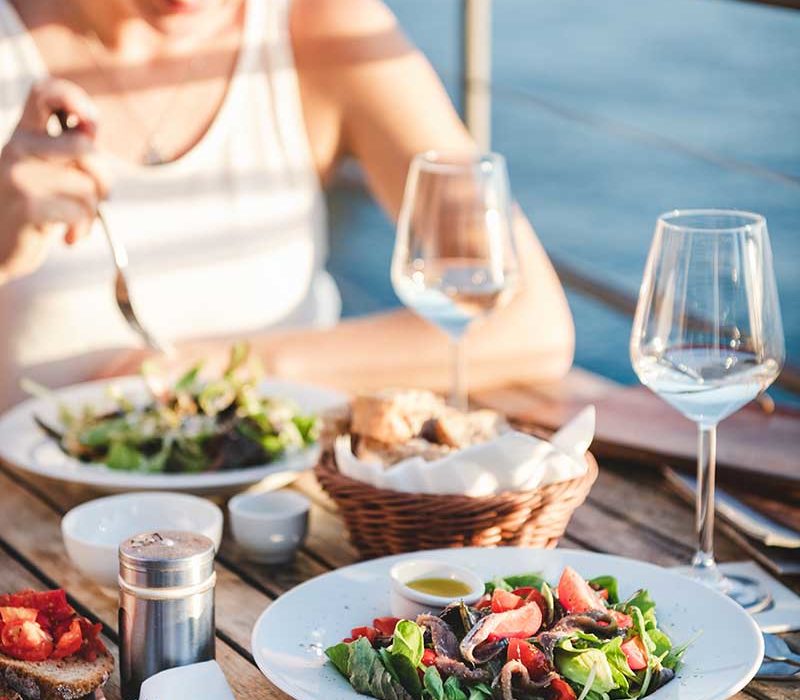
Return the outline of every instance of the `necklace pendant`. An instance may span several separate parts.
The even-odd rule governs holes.
[[[163,164],[164,160],[161,154],[156,147],[149,143],[143,157],[143,163],[150,166]]]

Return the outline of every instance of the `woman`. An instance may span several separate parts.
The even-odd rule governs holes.
[[[0,0],[0,143],[5,143],[0,160],[0,325],[5,345],[0,362],[0,406],[19,399],[18,378],[28,375],[53,387],[112,372],[131,371],[144,355],[116,308],[111,291],[113,269],[104,237],[92,228],[98,201],[108,196],[103,213],[129,252],[131,289],[140,316],[155,334],[177,341],[184,357],[221,354],[227,339],[249,337],[270,370],[282,375],[347,386],[416,384],[440,388],[446,383],[446,338],[406,310],[337,323],[340,298],[325,269],[325,215],[321,189],[345,154],[359,159],[373,193],[392,216],[397,215],[408,164],[414,154],[431,148],[462,151],[475,148],[429,64],[409,44],[381,0]],[[468,339],[471,386],[514,379],[546,379],[562,375],[572,362],[573,332],[568,306],[552,267],[526,221],[519,216],[516,231],[523,272],[520,294]],[[60,109],[74,117],[76,129],[49,136],[52,114]]]

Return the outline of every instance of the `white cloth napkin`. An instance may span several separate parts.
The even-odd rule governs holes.
[[[596,414],[594,406],[588,406],[547,441],[516,431],[508,431],[490,441],[456,451],[439,460],[427,461],[419,457],[403,460],[387,468],[380,464],[359,459],[353,455],[350,436],[341,436],[335,440],[334,449],[339,470],[347,476],[380,488],[412,493],[484,496],[508,491],[525,490],[578,477],[586,472],[587,466],[584,456],[594,436]]]
[[[202,698],[217,700],[235,700],[231,690],[220,667],[216,661],[209,661],[163,671],[147,679],[141,686],[139,700],[198,700]]]

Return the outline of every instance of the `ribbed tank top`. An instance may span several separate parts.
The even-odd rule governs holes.
[[[142,320],[158,336],[177,341],[197,338],[234,337],[278,326],[323,326],[335,323],[341,310],[338,289],[324,269],[326,257],[326,221],[324,201],[308,145],[288,29],[289,0],[247,0],[243,44],[222,106],[202,139],[178,160],[159,166],[137,166],[113,157],[114,186],[104,214],[126,247],[130,260],[131,295]],[[53,387],[87,379],[121,350],[140,345],[116,308],[112,288],[114,270],[106,241],[97,226],[89,238],[69,249],[59,240],[41,268],[30,275],[0,286],[0,409],[19,399],[18,380],[25,375]],[[0,0],[0,143],[6,143],[19,118],[32,83],[48,74],[33,40],[8,0]]]

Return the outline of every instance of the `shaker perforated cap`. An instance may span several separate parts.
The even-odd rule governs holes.
[[[215,551],[214,544],[207,536],[195,533],[169,530],[143,533],[125,540],[119,547],[120,578],[129,585],[144,588],[165,588],[200,585],[213,575]]]

